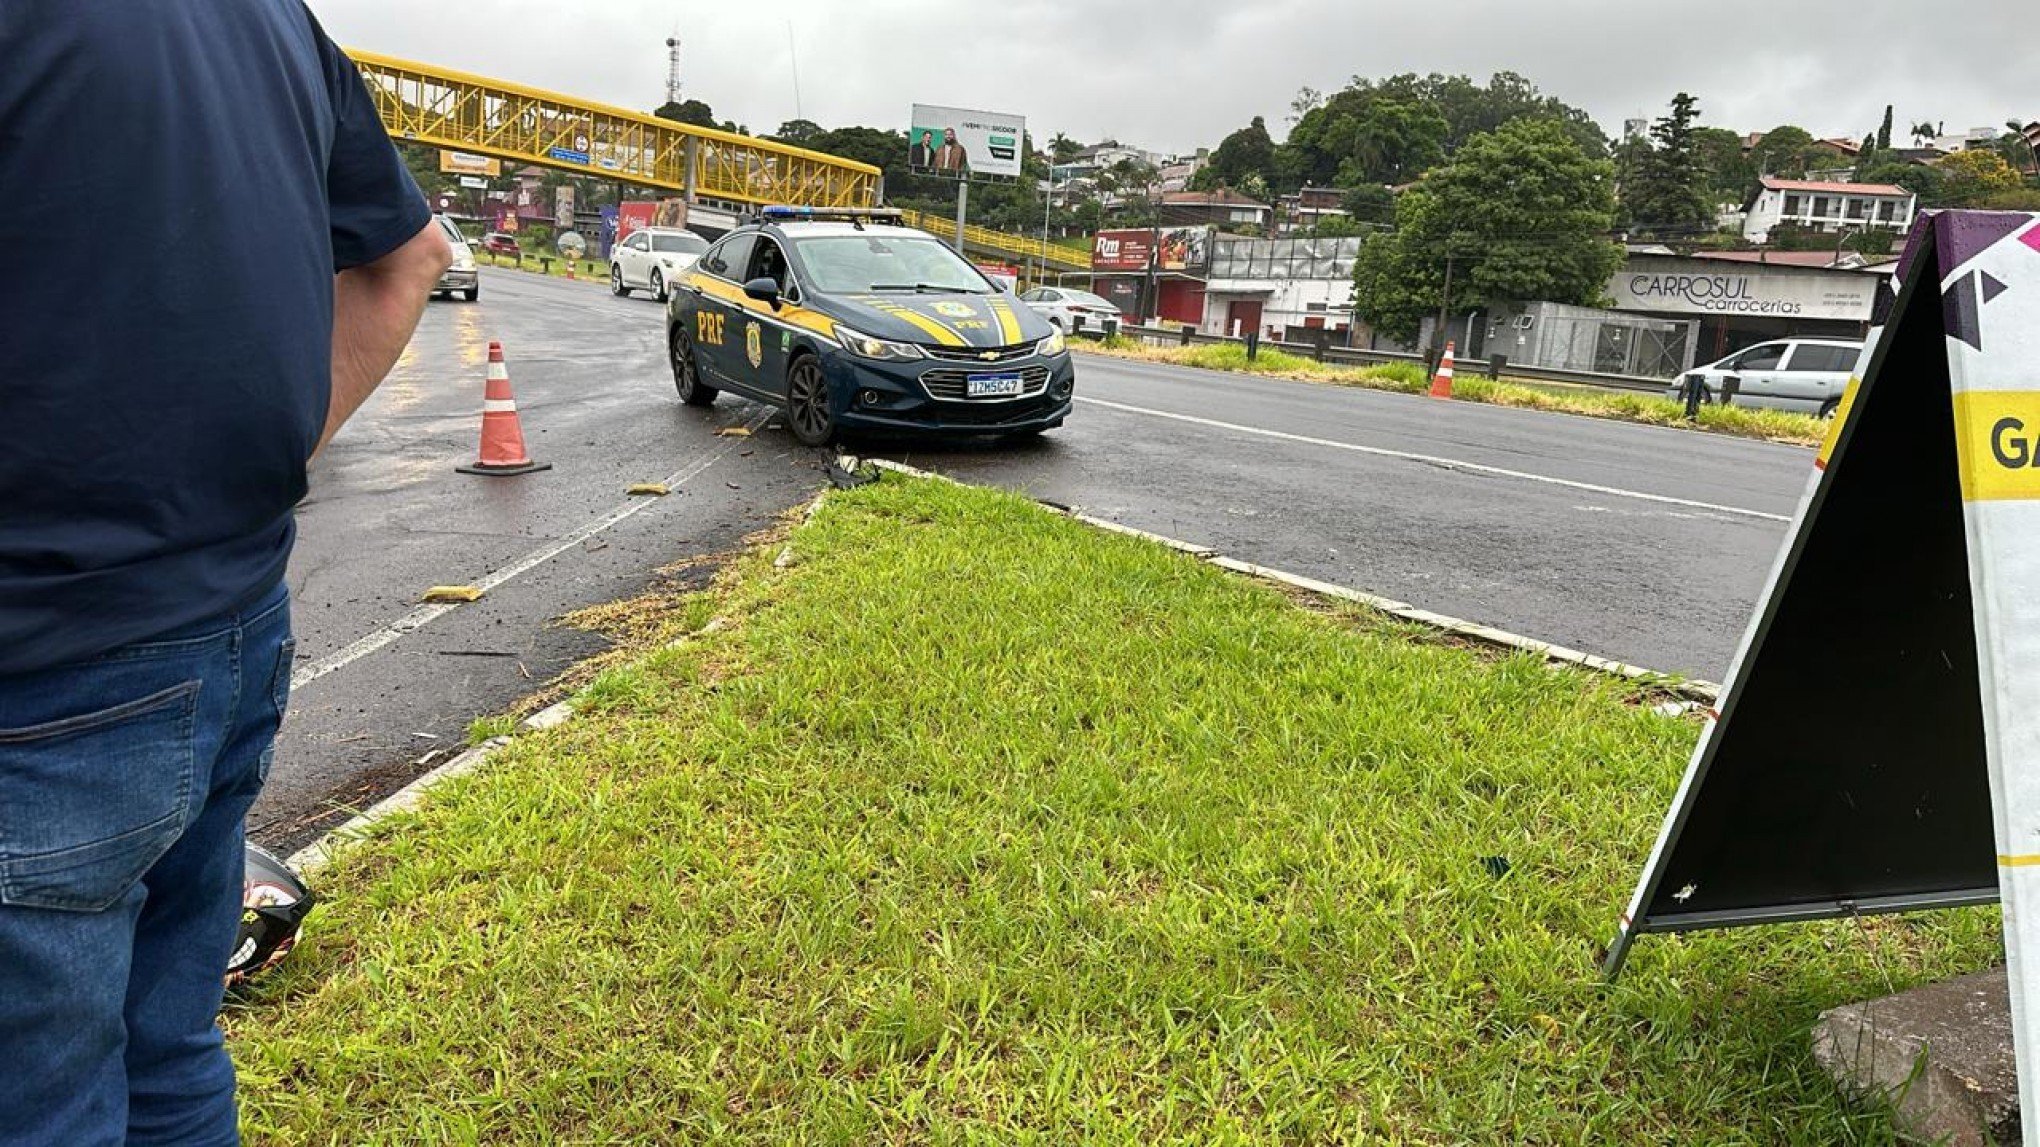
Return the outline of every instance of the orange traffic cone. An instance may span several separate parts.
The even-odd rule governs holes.
[[[458,472],[484,475],[505,476],[550,469],[551,464],[534,462],[527,454],[500,342],[490,341],[489,357],[478,461],[470,465],[457,467]]]
[[[1454,354],[1455,346],[1452,341],[1447,341],[1429,392],[1430,397],[1447,398],[1452,397],[1452,384],[1454,368]]]

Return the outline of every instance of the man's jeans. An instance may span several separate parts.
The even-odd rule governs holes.
[[[47,671],[0,676],[0,1143],[85,1147],[124,1143],[235,1144],[234,1075],[215,1021],[238,924],[243,876],[243,819],[268,772],[272,742],[287,700],[293,651],[287,593],[280,585],[247,610],[83,663]]]

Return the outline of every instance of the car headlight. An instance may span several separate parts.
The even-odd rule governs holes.
[[[474,271],[476,262],[471,254],[464,254],[456,257],[452,265],[454,270],[463,271]]]
[[[910,361],[925,357],[919,347],[912,344],[881,339],[839,325],[836,333],[841,344],[852,353],[860,357],[881,361]]]
[[[1066,349],[1066,340],[1062,331],[1059,329],[1039,342],[1035,349],[1037,355],[1046,356],[1051,356],[1063,353]]]

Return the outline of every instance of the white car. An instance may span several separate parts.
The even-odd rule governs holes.
[[[449,218],[442,214],[435,217],[450,246],[453,258],[449,268],[445,271],[435,289],[435,293],[450,299],[457,293],[470,302],[477,301],[479,294],[479,284],[474,253],[465,236]]]
[[[1108,321],[1115,327],[1124,321],[1122,312],[1108,300],[1090,292],[1060,287],[1045,287],[1031,290],[1020,295],[1020,299],[1061,330],[1072,331],[1077,329],[1076,319],[1081,317],[1086,331],[1106,330]]]
[[[1788,338],[1753,345],[1712,364],[1694,369],[1673,384],[1667,395],[1683,401],[1688,384],[1696,381],[1704,388],[1703,402],[1723,402],[1728,381],[1737,383],[1731,404],[1798,411],[1825,417],[1833,416],[1862,353],[1862,344],[1842,339]]]
[[[612,292],[620,297],[639,289],[646,290],[662,303],[667,299],[669,286],[685,273],[708,248],[708,242],[691,231],[673,228],[643,228],[612,248],[610,275]]]

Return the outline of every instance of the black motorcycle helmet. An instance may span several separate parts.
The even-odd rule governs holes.
[[[235,946],[226,971],[226,980],[231,986],[281,960],[295,943],[302,923],[316,901],[310,890],[279,858],[250,842],[245,847],[244,905]]]

